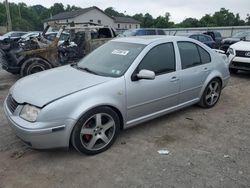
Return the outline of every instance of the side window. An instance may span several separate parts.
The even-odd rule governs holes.
[[[181,58],[182,69],[184,69],[195,66],[202,64],[200,58],[199,52],[197,47],[196,44],[189,42],[178,42],[178,46]]]
[[[147,30],[146,34],[149,35],[156,35],[156,31],[154,30]]]
[[[210,63],[211,61],[211,57],[209,53],[204,49],[199,46],[198,47],[198,48],[201,59],[202,64]]]
[[[196,35],[191,35],[190,38],[197,40],[198,40],[198,36]]]
[[[141,36],[146,35],[146,34],[145,30],[139,30],[136,32],[136,36]]]
[[[141,62],[138,68],[139,71],[143,69],[154,71],[156,75],[164,73],[171,72],[175,71],[176,67],[175,56],[174,47],[172,43],[165,43],[167,44],[162,44],[155,47],[148,52],[148,53]]]
[[[162,30],[156,30],[158,31],[158,35],[165,35],[165,32]]]
[[[205,36],[201,35],[199,35],[199,41],[202,42],[206,42],[207,40]]]
[[[213,41],[212,37],[210,36],[206,36],[206,40],[209,41]]]

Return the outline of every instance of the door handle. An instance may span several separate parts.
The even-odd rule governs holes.
[[[179,80],[176,76],[174,76],[171,78],[171,82],[175,82]]]
[[[204,69],[204,72],[208,72],[209,70],[206,66]]]

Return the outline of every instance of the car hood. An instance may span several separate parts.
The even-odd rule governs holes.
[[[234,43],[240,41],[240,39],[238,38],[227,38],[222,41],[224,44],[225,42],[228,43]]]
[[[42,107],[49,103],[53,101],[71,94],[103,83],[111,80],[116,78],[104,77],[88,73],[84,71],[76,69],[70,66],[65,66],[53,69],[32,75],[26,77],[21,79],[11,88],[10,93],[15,100],[19,103],[22,104],[26,103],[34,105],[38,107]]]
[[[232,48],[236,50],[249,51],[250,51],[250,41],[242,41],[238,42],[230,46]]]
[[[0,36],[0,40],[3,40],[7,37],[2,36]]]

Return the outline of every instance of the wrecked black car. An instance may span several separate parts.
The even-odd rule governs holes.
[[[96,48],[100,46],[112,38],[116,36],[112,28],[101,26],[73,27],[67,27],[63,26],[59,31],[53,41],[47,39],[46,34],[48,27],[38,36],[26,41],[19,44],[8,49],[3,49],[4,53],[3,57],[0,60],[2,64],[2,68],[7,71],[13,74],[20,74],[22,77],[45,70],[64,65],[76,62],[83,58],[87,54]],[[69,31],[69,35],[68,39],[66,39],[61,44],[60,40],[61,36],[65,31]]]

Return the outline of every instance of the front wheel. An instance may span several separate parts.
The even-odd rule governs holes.
[[[222,86],[221,81],[217,78],[210,81],[205,90],[199,103],[199,107],[200,106],[204,108],[210,108],[214,106],[215,106],[219,99],[221,94]]]
[[[28,59],[22,64],[20,73],[22,77],[29,75],[46,70],[52,68],[52,65],[47,61],[41,58],[30,58]]]
[[[75,148],[77,150],[80,152],[88,155],[92,155],[100,153],[108,149],[114,142],[116,138],[120,128],[120,123],[118,115],[111,108],[107,107],[100,107],[92,110],[83,115],[74,127],[71,138],[72,144]]]

